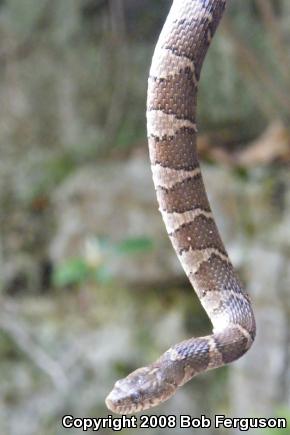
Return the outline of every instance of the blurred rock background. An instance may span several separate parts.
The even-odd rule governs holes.
[[[173,343],[186,337],[209,332],[210,325],[171,248],[158,212],[148,162],[145,126],[145,107],[147,78],[153,47],[171,2],[167,0],[0,0],[0,7],[0,284],[0,433],[4,435],[62,434],[61,419],[64,414],[99,417],[108,415],[103,401],[116,379],[151,361]],[[290,5],[288,0],[236,0],[231,2],[204,66],[199,95],[199,146],[207,188],[219,226],[231,257],[252,297],[258,324],[257,341],[248,356],[229,367],[202,375],[180,390],[173,399],[151,412],[163,414],[213,415],[217,413],[236,416],[290,416],[290,307],[289,303],[290,273],[290,170]],[[167,433],[163,430],[151,430],[152,434]],[[204,433],[213,434],[218,431],[204,429]],[[82,433],[71,428],[70,434]],[[193,428],[182,433],[195,433]]]

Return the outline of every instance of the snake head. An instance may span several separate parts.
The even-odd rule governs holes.
[[[113,412],[121,414],[127,414],[142,411],[156,405],[165,400],[169,399],[175,391],[178,386],[173,383],[168,381],[165,368],[151,365],[151,366],[139,368],[124,378],[116,382],[113,389],[106,399],[106,405]]]

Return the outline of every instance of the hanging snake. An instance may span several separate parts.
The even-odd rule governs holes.
[[[174,0],[155,49],[148,81],[147,114],[147,126],[149,149],[153,179],[160,210],[170,239],[183,268],[198,296],[213,325],[213,331],[211,335],[186,340],[174,345],[158,358],[154,363],[136,370],[123,379],[116,382],[113,389],[106,399],[106,405],[111,411],[122,414],[134,413],[157,405],[171,397],[179,387],[186,383],[194,376],[210,369],[218,368],[239,358],[250,348],[255,337],[255,321],[250,300],[234,270],[220,236],[212,214],[204,186],[196,150],[196,111],[197,89],[202,65],[210,43],[222,16],[226,5],[226,0]]]

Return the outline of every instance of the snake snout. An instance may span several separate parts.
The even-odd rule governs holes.
[[[106,399],[106,405],[113,412],[121,414],[127,414],[142,411],[151,407],[156,399],[160,394],[160,386],[162,383],[157,368],[143,367],[131,373],[127,377],[116,382],[113,389]]]

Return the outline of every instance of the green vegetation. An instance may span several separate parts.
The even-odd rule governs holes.
[[[53,284],[57,287],[64,287],[72,285],[82,285],[88,281],[98,283],[105,284],[115,279],[110,270],[109,266],[113,256],[128,255],[137,255],[143,252],[147,252],[153,249],[153,242],[148,238],[144,237],[142,238],[127,238],[118,243],[111,243],[107,238],[101,238],[91,241],[87,251],[87,257],[71,258],[62,263],[57,265],[53,275]]]

